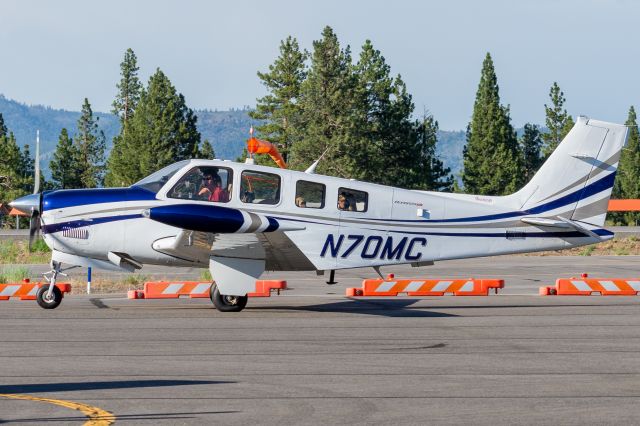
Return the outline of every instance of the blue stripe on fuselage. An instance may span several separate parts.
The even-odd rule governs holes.
[[[130,187],[126,188],[110,188],[59,190],[43,193],[43,210],[45,211],[70,207],[106,203],[133,201],[144,201],[156,199],[156,194],[140,187]]]
[[[50,234],[59,232],[65,229],[73,229],[88,226],[124,220],[139,218],[144,217],[140,214],[130,214],[128,215],[110,216],[93,218],[91,219],[84,219],[64,222],[45,225],[42,226],[42,230],[43,234]]]

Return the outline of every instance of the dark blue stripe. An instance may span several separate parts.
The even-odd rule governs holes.
[[[264,232],[272,232],[276,231],[279,227],[279,223],[275,219],[271,217],[267,217],[269,224],[269,225],[265,230]]]
[[[43,234],[50,234],[62,231],[64,229],[72,229],[94,225],[117,221],[137,218],[141,218],[142,214],[132,214],[126,215],[100,217],[87,220],[86,219],[80,220],[70,221],[44,225],[42,227]]]
[[[139,187],[131,187],[127,188],[111,188],[89,189],[60,190],[43,193],[43,211],[78,206],[125,201],[143,201],[156,199],[155,193]]]
[[[584,199],[613,187],[616,174],[616,171],[579,190],[550,202],[541,205],[528,210],[528,213],[533,214],[537,214],[556,209],[577,202],[582,199]]]
[[[149,218],[156,221],[183,229],[203,232],[218,233],[232,233],[238,231],[245,222],[242,213],[238,210],[220,206],[192,204],[179,204],[154,207],[149,210]]]

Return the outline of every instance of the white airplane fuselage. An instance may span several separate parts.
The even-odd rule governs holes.
[[[627,127],[579,117],[575,126],[532,180],[519,191],[507,196],[479,196],[410,190],[296,171],[217,160],[187,160],[168,167],[128,188],[45,191],[41,199],[41,223],[45,241],[53,251],[52,260],[72,265],[131,270],[146,264],[209,268],[222,294],[245,295],[264,270],[330,270],[403,264],[423,265],[442,260],[570,248],[612,238],[613,234],[603,228],[621,150],[626,140]],[[202,179],[219,180],[218,169],[226,176],[223,187],[226,195],[220,196],[220,181],[216,197],[212,197],[213,189],[203,196]],[[311,195],[317,198],[316,202],[303,204],[300,200]],[[351,197],[348,208],[338,200]],[[278,188],[268,188],[275,181]]]

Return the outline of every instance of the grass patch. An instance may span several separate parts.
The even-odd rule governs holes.
[[[15,267],[6,267],[0,268],[0,283],[19,283],[24,279],[30,277],[30,272],[28,268],[23,266],[19,266]]]
[[[584,247],[579,253],[580,256],[591,256],[595,249],[595,246],[593,245],[589,245],[591,246]]]
[[[41,239],[36,240],[32,246],[32,250],[30,252],[28,245],[28,241],[24,240],[19,240],[7,239],[5,240],[0,240],[0,264],[39,264],[48,263],[50,260],[50,250],[44,241]]]
[[[123,284],[134,287],[141,287],[145,282],[149,280],[149,276],[140,274],[133,274],[126,276],[127,277],[123,280]]]
[[[200,278],[203,281],[210,282],[212,281],[212,277],[209,269],[204,269],[201,271]]]

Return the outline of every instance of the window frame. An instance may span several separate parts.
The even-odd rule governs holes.
[[[320,209],[324,209],[326,205],[326,196],[327,192],[326,188],[327,188],[325,184],[318,182],[310,181],[302,179],[298,179],[295,186],[294,203],[297,208],[305,208],[318,210]],[[308,207],[310,206],[302,207],[297,205],[295,201],[299,197],[298,192],[298,183],[304,183],[309,184],[318,185],[322,187],[322,202],[320,207]]]
[[[343,187],[339,187],[337,192],[336,205],[336,209],[341,212],[364,213],[368,211],[369,202],[368,195],[368,191],[359,190],[351,188]],[[365,209],[361,211],[357,210],[343,210],[338,207],[339,197],[342,192],[354,192],[361,193],[365,194]]]
[[[282,184],[283,180],[280,174],[268,172],[249,169],[245,169],[241,171],[239,178],[240,179],[237,191],[238,191],[238,200],[244,204],[255,205],[270,206],[274,206],[280,204],[282,199]],[[278,199],[273,203],[261,203],[247,202],[242,200],[243,176],[246,173],[250,173],[274,176],[278,178]]]

